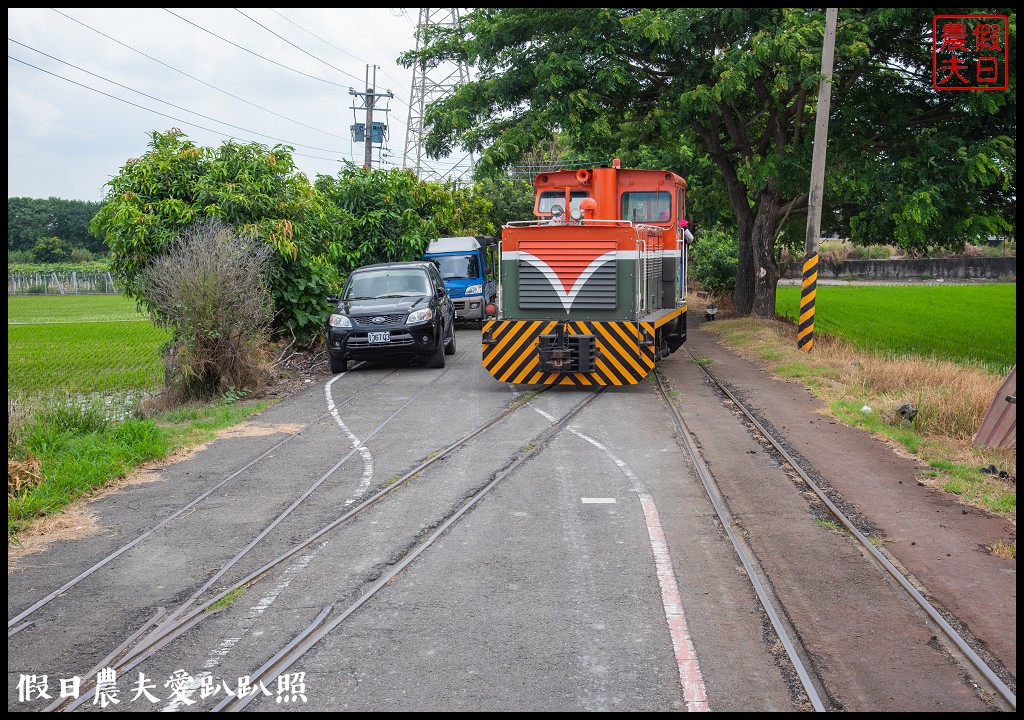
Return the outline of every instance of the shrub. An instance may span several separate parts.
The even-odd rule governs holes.
[[[208,400],[232,388],[259,389],[271,375],[264,354],[272,323],[273,305],[270,284],[273,248],[253,237],[240,237],[217,219],[195,222],[161,255],[143,271],[140,291],[157,324],[171,330],[173,334],[166,356],[166,382],[169,395],[178,401]]]
[[[62,262],[70,258],[72,254],[72,247],[66,242],[60,238],[53,236],[39,239],[32,248],[32,256],[36,263],[53,263]]]
[[[735,232],[716,227],[701,231],[690,247],[690,274],[694,281],[704,290],[713,294],[720,294],[730,292],[735,288],[739,254],[738,241]]]
[[[819,261],[823,263],[838,264],[857,256],[857,251],[851,242],[840,240],[825,240],[820,243],[819,248]]]
[[[72,249],[70,256],[70,261],[73,263],[80,263],[84,264],[88,263],[92,263],[96,261],[96,256],[86,248],[81,248],[77,247]]]
[[[889,259],[893,257],[897,254],[896,248],[888,245],[869,245],[867,246],[859,246],[855,248],[856,258],[862,260],[866,259],[870,260],[875,259]]]
[[[25,264],[34,262],[31,250],[12,250],[8,249],[8,262],[9,266],[12,264]]]

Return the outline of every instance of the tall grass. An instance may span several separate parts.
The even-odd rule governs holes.
[[[107,419],[102,408],[72,404],[50,405],[28,417],[12,434],[9,402],[9,458],[8,535],[10,539],[26,528],[33,519],[52,513],[144,462],[162,456],[169,451],[166,436],[152,420],[132,418],[114,424]],[[38,480],[11,487],[11,461]]]

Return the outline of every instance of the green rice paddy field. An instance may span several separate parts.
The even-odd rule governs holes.
[[[163,363],[160,350],[169,338],[169,332],[155,327],[149,319],[137,310],[134,302],[121,296],[104,295],[26,296],[8,298],[8,398],[70,393],[89,395],[151,390],[163,383]]]
[[[58,393],[95,394],[150,390],[163,384],[161,349],[170,336],[137,310],[134,302],[121,296],[101,295],[25,296],[8,298],[8,397]],[[932,357],[981,365],[1000,375],[1016,364],[1016,288],[1014,284],[941,286],[819,286],[816,299],[815,333],[839,335],[861,348],[896,356]],[[779,287],[777,309],[779,314],[796,320],[799,303],[800,287]]]
[[[817,286],[814,320],[815,332],[839,336],[860,348],[893,356],[931,357],[982,366],[996,374],[1005,375],[1016,362],[1016,284],[983,284],[985,285]],[[800,287],[778,287],[776,313],[794,320],[798,318]]]

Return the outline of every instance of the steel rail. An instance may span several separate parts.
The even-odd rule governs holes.
[[[526,399],[518,398],[488,421],[460,438],[446,448],[414,468],[402,477],[319,530],[301,543],[218,594],[200,606],[188,609],[228,568],[224,567],[144,638],[129,649],[116,663],[115,669],[123,673],[152,656],[174,639],[209,616],[209,608],[231,593],[241,588],[250,586],[273,569],[299,554],[325,535],[375,503],[429,466],[439,461],[526,404]],[[318,484],[361,448],[429,386],[412,397],[321,478]],[[95,694],[94,686],[64,707],[62,711],[70,711]],[[86,677],[95,676],[116,654],[112,653],[101,666],[89,672]],[[68,699],[63,699],[46,709],[56,709]],[[130,643],[126,641],[119,649],[123,652]],[[240,558],[240,553],[228,564],[232,564]],[[546,386],[538,392],[547,391]],[[140,631],[132,638],[139,637]]]
[[[369,600],[426,550],[442,535],[495,487],[527,461],[535,456],[574,418],[602,394],[606,389],[603,385],[574,406],[528,446],[528,450],[518,455],[515,460],[502,470],[485,486],[467,501],[418,546],[404,556],[391,570],[376,581],[363,595],[330,621],[312,631],[308,628],[290,642],[269,661],[250,676],[250,683],[255,684],[261,681],[272,682]],[[241,697],[226,697],[211,712],[239,712],[257,697],[254,693]]]
[[[712,477],[693,442],[689,430],[678,409],[671,401],[659,374],[654,372],[660,396],[670,409],[680,437],[684,443],[688,454],[692,460],[707,494],[742,564],[759,600],[788,656],[816,712],[825,712],[825,707],[805,665],[757,573],[751,555],[732,529],[733,520]]]
[[[214,492],[236,477],[315,424],[327,417],[331,413],[324,413],[271,447],[251,461],[230,474],[198,496],[190,502],[112,553],[108,555],[77,576],[16,615],[8,621],[9,637],[21,630],[24,626],[12,627],[18,622],[44,606],[76,585],[124,553],[137,545],[208,497]],[[393,371],[358,391],[341,404],[344,405],[398,370]]]
[[[491,419],[420,464],[358,505],[320,529],[284,554],[266,564],[230,587],[226,588],[200,606],[192,609],[167,628],[170,633],[177,627],[188,623],[225,597],[240,589],[249,587],[273,569],[300,554],[335,529],[371,506],[435,463],[445,458],[474,438],[526,404],[526,399],[519,398]],[[119,670],[128,670],[154,654],[152,647],[160,637],[147,638],[147,642],[133,648],[120,662]],[[539,392],[547,391],[546,387]],[[89,674],[95,675],[95,670]]]
[[[688,353],[715,384],[743,413],[747,418],[772,445],[815,494],[858,541],[861,545],[917,603],[972,665],[1007,703],[1016,711],[1015,694],[917,589],[856,527],[816,484],[793,457],[753,414],[687,347]]]
[[[186,505],[177,510],[160,522],[96,563],[91,567],[18,614],[8,621],[9,637],[16,631],[10,629],[14,624],[41,608],[124,553],[137,545],[208,497],[225,484],[242,473],[292,439],[310,426],[328,416],[329,413],[325,413],[313,421],[274,445],[254,459],[205,491]]]

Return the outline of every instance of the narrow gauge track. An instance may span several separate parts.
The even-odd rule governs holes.
[[[317,486],[385,427],[427,389],[429,385],[410,398],[394,413],[369,434],[326,473],[300,498],[185,601],[171,612],[160,606],[148,621],[86,674],[83,690],[77,698],[64,698],[51,703],[44,711],[73,711],[95,696],[95,679],[100,670],[109,667],[122,674],[150,658],[204,619],[214,616],[220,610],[210,609],[223,599],[242,588],[248,588],[308,550],[337,528],[369,508],[427,468],[450,455],[527,404],[526,397],[517,397],[491,418],[439,451],[431,453],[427,459],[359,504],[322,527],[304,540],[242,579],[219,591],[214,596],[198,605],[199,600],[227,571],[252,550],[262,537]]]
[[[8,620],[8,633],[10,637],[30,626],[32,622],[21,622],[38,610],[65,593],[83,580],[89,577],[111,562],[199,504],[219,489],[248,470],[286,444],[299,436],[317,423],[329,416],[331,412],[325,412],[299,429],[288,434],[284,438],[213,485],[191,501],[173,512],[158,523],[140,534],[132,540],[109,554],[75,577],[40,599]],[[360,389],[338,404],[338,407],[347,404],[374,386],[383,382],[398,370],[394,369],[365,387]]]
[[[801,653],[791,638],[789,629],[777,610],[768,590],[760,579],[761,573],[755,569],[756,559],[734,531],[731,515],[714,480],[693,443],[685,423],[678,409],[671,400],[661,377],[655,372],[656,383],[659,395],[670,411],[679,436],[714,508],[723,528],[726,532],[752,584],[759,601],[767,615],[815,711],[824,712],[825,707]]]
[[[575,404],[572,408],[535,439],[488,483],[447,517],[433,533],[409,552],[354,602],[333,616],[333,606],[325,607],[313,622],[265,663],[250,675],[250,683],[268,685],[289,669],[311,649],[389,583],[503,480],[512,474],[523,464],[538,454],[568,423],[602,394],[606,388],[601,386]],[[259,696],[257,692],[242,696],[228,696],[213,708],[214,712],[239,712]],[[402,481],[420,472],[418,468],[401,479]],[[461,445],[470,438],[466,437],[457,444]],[[517,401],[517,408],[527,403]]]
[[[857,528],[853,523],[814,481],[784,446],[690,349],[686,351],[723,395],[727,397],[776,451],[856,540],[863,551],[908,594],[964,659],[963,666],[972,669],[978,682],[988,686],[1015,710],[1016,706],[1015,694],[994,671],[913,585]],[[825,711],[818,688],[821,680],[812,676],[804,659],[806,651],[790,639],[790,633],[777,605],[760,579],[762,572],[756,568],[757,560],[732,529],[731,517],[714,480],[693,443],[691,435],[679,410],[670,398],[660,375],[656,371],[655,375],[660,396],[671,411],[681,438],[723,526],[743,564],[761,602],[816,711]]]

